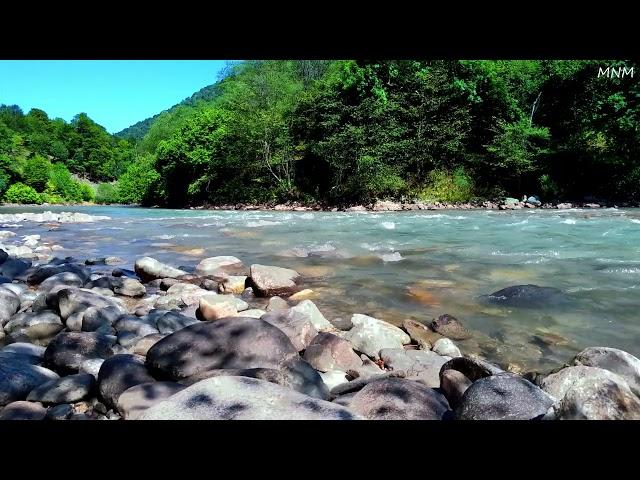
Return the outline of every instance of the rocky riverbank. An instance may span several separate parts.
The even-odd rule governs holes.
[[[405,211],[428,210],[497,210],[542,209],[561,209],[584,208],[590,209],[607,208],[638,208],[640,204],[636,202],[618,202],[599,200],[572,202],[550,202],[542,203],[536,196],[521,200],[510,198],[499,201],[483,201],[464,203],[430,202],[413,201],[409,202],[400,202],[381,200],[369,204],[359,205],[348,205],[340,206],[317,204],[306,204],[294,202],[279,204],[241,204],[207,205],[190,208],[198,210],[261,210],[290,211],[329,211],[334,212],[343,211],[350,212],[379,211]]]
[[[117,258],[57,258],[49,253],[45,260],[0,251],[0,419],[96,420],[113,419],[514,419],[640,419],[640,359],[618,349],[601,347],[587,348],[554,372],[516,374],[463,351],[454,343],[471,335],[461,320],[447,314],[421,322],[406,320],[401,328],[377,318],[355,312],[346,320],[328,320],[311,300],[304,276],[288,268],[254,264],[246,267],[240,259],[230,256],[207,258],[192,266],[169,266],[149,257],[138,258],[133,266]],[[491,294],[490,299],[514,303],[544,299],[559,292],[535,286],[515,286]]]

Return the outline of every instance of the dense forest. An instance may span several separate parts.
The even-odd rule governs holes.
[[[298,201],[337,204],[365,202],[380,198],[457,202],[536,194],[544,201],[590,197],[640,201],[640,86],[632,76],[598,76],[599,68],[637,67],[633,62],[572,60],[494,61],[290,61],[248,61],[230,65],[219,81],[181,104],[113,136],[82,113],[69,122],[49,118],[41,109],[24,113],[15,106],[0,106],[0,193],[6,201],[27,203],[25,199],[53,202],[60,200],[155,204],[175,207],[208,204]],[[91,189],[83,179],[100,184]]]

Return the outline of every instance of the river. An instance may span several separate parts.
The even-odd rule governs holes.
[[[39,233],[43,242],[54,242],[66,248],[56,255],[86,257],[114,255],[124,258],[131,269],[136,257],[147,255],[176,266],[194,267],[203,257],[234,254],[247,265],[258,263],[293,268],[305,276],[304,286],[316,291],[312,299],[329,320],[361,312],[400,325],[406,317],[425,322],[446,312],[458,318],[474,333],[471,339],[457,342],[463,352],[478,353],[495,362],[525,371],[533,369],[543,371],[559,366],[586,346],[606,346],[620,348],[640,357],[640,211],[636,209],[488,211],[335,212],[227,211],[173,210],[107,206],[101,207],[0,207],[0,213],[71,211],[110,216],[111,220],[85,224],[64,224],[55,230],[29,222],[0,228],[23,235]],[[572,301],[567,305],[521,309],[487,304],[480,296],[517,284],[534,284],[562,289]]]

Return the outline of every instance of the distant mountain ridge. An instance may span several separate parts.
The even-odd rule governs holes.
[[[154,121],[163,113],[169,112],[182,105],[193,105],[199,101],[207,101],[215,99],[219,94],[218,82],[204,87],[189,97],[183,100],[177,104],[153,116],[138,122],[114,134],[114,136],[125,139],[132,138],[139,140],[143,138],[149,130]]]

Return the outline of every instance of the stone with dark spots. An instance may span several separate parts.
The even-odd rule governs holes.
[[[114,354],[113,348],[116,343],[117,338],[95,332],[63,332],[59,334],[50,342],[45,351],[44,358],[45,364],[50,366],[55,370],[64,373],[77,373],[80,366],[85,360],[92,359],[106,359]]]
[[[164,419],[179,420],[269,420],[347,420],[360,418],[350,410],[337,404],[313,398],[279,385],[258,379],[234,376],[220,376],[198,382],[146,410],[138,419],[145,420],[160,420]]]
[[[283,361],[299,355],[297,350],[286,335],[280,329],[259,319],[240,317],[231,317],[213,322],[198,322],[181,329],[157,342],[147,353],[147,366],[154,375],[174,380],[185,378],[207,370],[226,368],[278,368]]]
[[[116,406],[119,395],[130,387],[140,384],[155,381],[148,373],[144,363],[144,357],[128,354],[117,354],[105,360],[99,370],[97,382],[100,396],[106,405],[112,408]]]
[[[484,297],[487,301],[491,303],[516,307],[530,308],[544,306],[552,304],[561,304],[567,302],[568,298],[561,290],[551,287],[543,287],[530,284],[522,285],[511,286],[495,292],[489,295]]]
[[[7,405],[0,413],[0,420],[43,420],[47,413],[45,408],[39,403],[27,401],[16,401]]]
[[[97,330],[106,326],[111,326],[123,315],[121,308],[113,306],[102,308],[91,307],[85,310],[82,320],[82,325],[81,330],[89,332]]]
[[[40,385],[31,391],[27,397],[27,400],[47,404],[74,403],[83,400],[91,395],[95,384],[95,380],[93,376],[89,374],[76,374],[63,377],[58,379],[54,379]]]
[[[162,334],[156,333],[148,335],[141,337],[131,348],[130,346],[130,351],[134,354],[145,356],[147,355],[148,350],[160,340],[166,336]]]
[[[141,297],[145,295],[146,289],[144,285],[137,280],[130,278],[123,277],[121,278],[114,278],[112,282],[112,289],[116,294],[131,297]]]
[[[446,398],[435,390],[417,382],[400,378],[387,378],[372,381],[354,395],[349,404],[350,409],[368,419],[373,420],[441,420],[450,409]]]
[[[574,364],[601,368],[615,373],[621,376],[626,381],[630,388],[636,395],[640,397],[640,359],[622,350],[606,347],[590,347],[580,352],[574,359]]]
[[[459,357],[453,358],[442,365],[439,376],[440,375],[441,380],[443,373],[447,370],[455,370],[460,372],[473,382],[482,378],[483,378],[505,372],[498,367],[490,363],[480,359],[466,356]]]
[[[448,314],[444,314],[431,322],[431,329],[445,337],[454,340],[464,340],[470,338],[471,335],[467,328],[456,318]]]
[[[553,398],[538,387],[530,382],[516,375],[504,373],[483,378],[474,382],[465,392],[456,410],[456,418],[463,420],[524,420],[541,419],[547,412],[554,402]]]
[[[5,357],[0,363],[0,407],[14,401],[25,399],[31,390],[50,380],[60,378],[56,373],[48,369],[30,363],[17,358],[10,359]]]
[[[139,418],[145,410],[186,388],[186,386],[173,382],[150,382],[136,385],[127,389],[119,395],[116,408],[125,420],[135,420]]]
[[[65,320],[71,315],[85,310],[91,307],[99,309],[110,307],[120,309],[122,313],[126,313],[119,303],[112,298],[100,295],[88,289],[66,288],[57,292],[58,306],[61,318]]]
[[[113,326],[118,333],[122,333],[127,332],[132,333],[139,337],[142,337],[153,334],[158,334],[159,332],[156,326],[156,320],[148,317],[139,317],[131,315],[122,315],[114,322]]]

